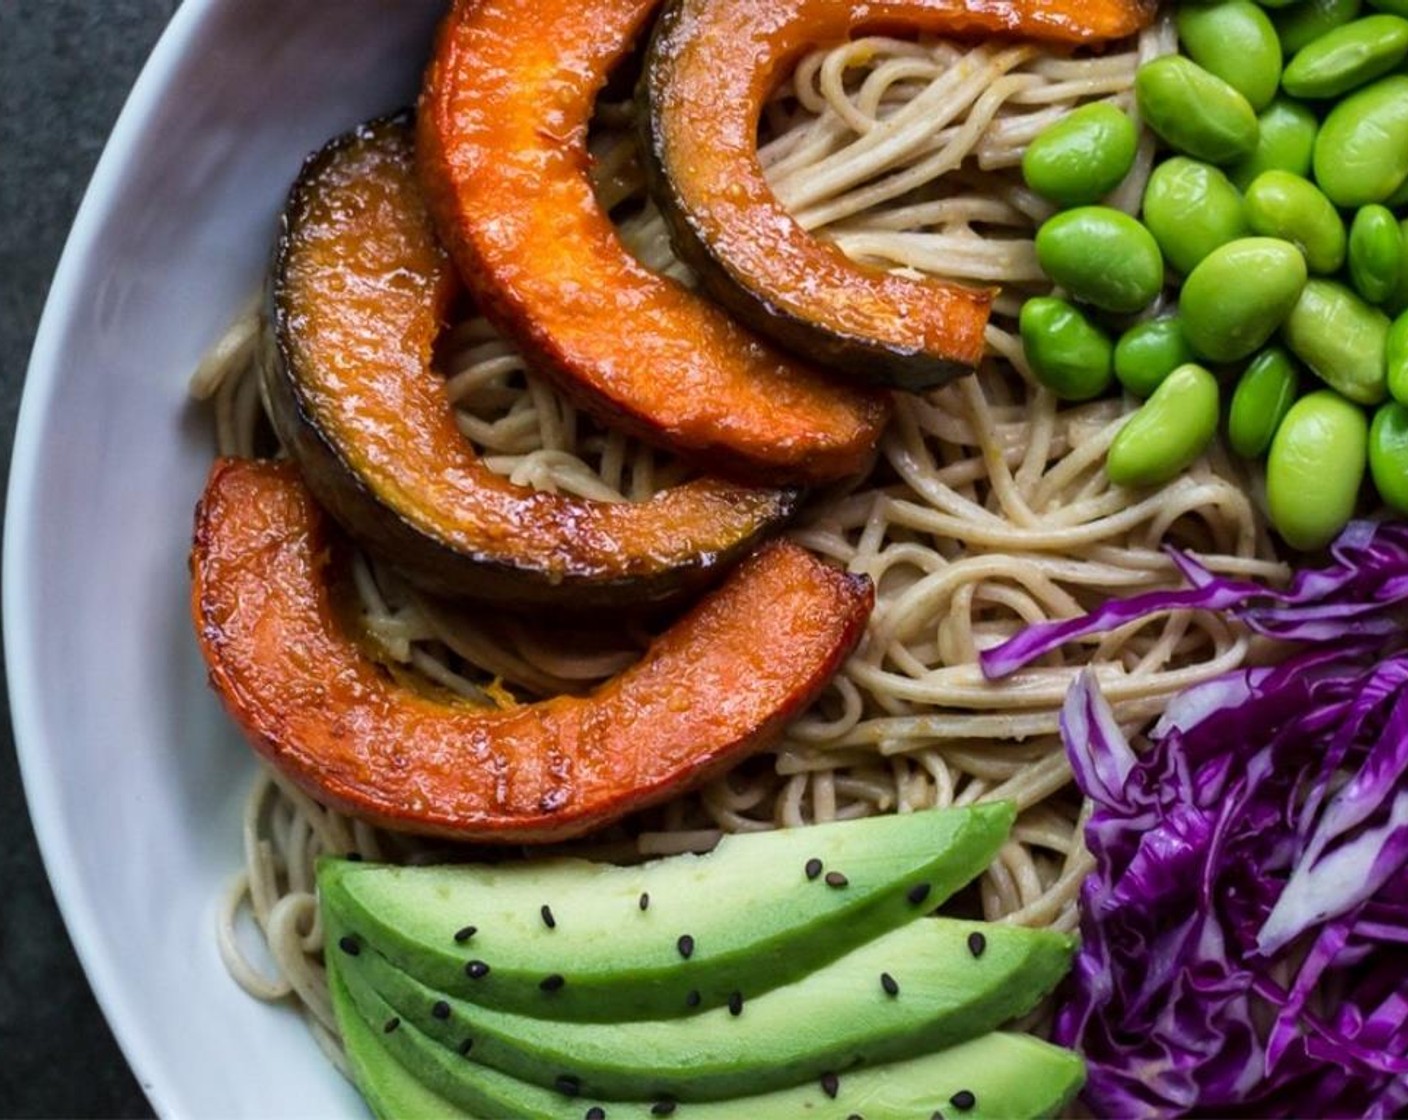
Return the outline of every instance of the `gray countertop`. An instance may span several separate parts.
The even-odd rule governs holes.
[[[137,73],[176,6],[176,0],[0,0],[0,379],[0,470],[8,483],[10,449],[29,351],[52,274],[93,167]],[[0,747],[0,880],[5,886],[0,911],[0,1117],[135,1117],[153,1114],[111,1036],[70,946],[47,883],[20,788],[6,696],[0,724],[5,741]]]

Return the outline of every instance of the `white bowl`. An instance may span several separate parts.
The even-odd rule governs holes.
[[[209,692],[189,622],[187,561],[194,505],[214,450],[209,415],[187,402],[186,384],[194,365],[261,280],[282,201],[303,157],[339,131],[413,100],[441,0],[344,0],[303,4],[277,0],[186,0],[149,60],[107,145],[69,240],[37,336],[19,419],[5,528],[4,634],[16,739],[31,812],[60,907],[94,990],[142,1087],[163,1117],[274,1117],[356,1116],[362,1107],[293,1012],[251,1000],[229,979],[217,954],[214,932],[220,891],[240,866],[240,810],[255,764]]]

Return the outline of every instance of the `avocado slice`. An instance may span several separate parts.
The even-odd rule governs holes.
[[[567,859],[537,860],[514,864],[401,868],[331,859],[319,863],[318,883],[323,905],[338,914],[354,944],[364,939],[399,967],[441,993],[505,1011],[572,1020],[662,1019],[728,1004],[736,991],[748,998],[801,977],[855,947],[929,912],[986,868],[1010,830],[1016,809],[1009,801],[726,837],[706,856],[680,855],[630,867]],[[694,1008],[682,998],[689,990],[701,993]]]
[[[327,974],[330,995],[355,1085],[376,1117],[386,1120],[470,1120],[470,1114],[435,1094],[397,1062],[382,1044],[377,1031],[361,1017],[337,969],[330,964]]]
[[[804,1116],[816,1120],[912,1120],[940,1115],[951,1120],[1035,1120],[1056,1115],[1084,1084],[1084,1064],[1078,1055],[1025,1035],[997,1032],[918,1058],[865,1068],[793,1088],[716,1102],[689,1103],[592,1100],[527,1084],[438,1045],[396,1015],[395,1010],[368,987],[345,984],[340,961],[329,964],[329,978],[354,1077],[376,1114],[384,1120],[427,1120],[466,1116],[568,1120],[603,1117],[607,1120],[651,1120],[667,1114],[685,1120],[791,1120]]]
[[[727,1006],[681,1018],[629,1021],[610,1025],[531,1018],[444,997],[395,967],[368,944],[339,963],[354,988],[373,988],[401,1019],[452,1051],[471,1038],[475,1060],[550,1090],[564,1077],[589,1096],[650,1101],[668,1097],[683,1101],[719,1100],[793,1086],[833,1073],[937,1050],[980,1035],[1031,1009],[1067,971],[1074,940],[1059,932],[941,919],[921,919],[863,945],[808,976],[749,1001],[736,1017]],[[325,912],[330,950],[345,933],[333,911]]]

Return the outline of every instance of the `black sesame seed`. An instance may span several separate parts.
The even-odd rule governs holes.
[[[961,1111],[968,1111],[975,1107],[976,1103],[976,1097],[971,1091],[965,1090],[961,1090],[950,1097],[950,1103],[957,1109]]]
[[[892,975],[887,972],[883,972],[880,977],[880,983],[887,995],[893,997],[899,995],[899,985]]]
[[[975,958],[980,958],[983,954],[986,948],[986,938],[981,932],[975,931],[970,933],[967,939],[967,945],[971,955]]]
[[[820,1085],[824,1093],[830,1098],[834,1100],[839,1092],[839,1079],[835,1073],[831,1072],[826,1072],[821,1076]]]
[[[340,938],[338,943],[341,950],[348,955],[353,956],[357,956],[360,952],[361,947],[360,943],[356,937],[351,935],[345,935]]]
[[[667,1098],[659,1101],[654,1104],[651,1109],[651,1115],[659,1117],[664,1117],[672,1115],[676,1109],[676,1102]]]
[[[456,931],[454,935],[454,940],[458,943],[464,943],[474,936],[478,928],[472,925],[468,925]]]
[[[361,852],[353,851],[347,853],[344,858],[348,861],[353,862],[362,862],[364,858]]]
[[[687,995],[685,1001],[687,1006],[692,1008],[700,1006],[702,998],[700,991],[696,990],[691,990]]]
[[[919,883],[912,887],[907,893],[907,899],[913,905],[917,906],[923,903],[929,896],[931,892],[931,885],[928,883]]]
[[[385,1021],[383,1028],[384,1033],[389,1034],[395,1031],[400,1025],[401,1021],[398,1017],[394,1016]]]
[[[650,898],[648,892],[644,892],[639,896],[638,905],[640,910],[645,911],[649,908]]]
[[[488,964],[479,960],[472,960],[467,963],[465,967],[465,972],[468,977],[472,979],[481,979],[489,974],[490,968]]]
[[[580,1079],[572,1075],[562,1074],[556,1077],[554,1084],[558,1092],[569,1097],[577,1097],[581,1091]]]
[[[694,951],[695,945],[694,938],[688,934],[684,934],[679,937],[677,941],[677,950],[684,959],[690,959]]]
[[[819,877],[823,869],[823,862],[818,858],[813,857],[806,862],[805,867],[805,873],[808,880],[814,880]]]
[[[930,1120],[945,1120],[941,1110],[935,1110],[931,1115]]]
[[[467,1056],[473,1048],[474,1043],[472,1038],[465,1038],[460,1044],[458,1048],[458,1053],[462,1056]]]
[[[728,1008],[731,1015],[736,1017],[741,1014],[743,1007],[743,997],[740,991],[735,991],[730,994],[728,1001]]]
[[[847,1120],[864,1120],[863,1116],[858,1113],[853,1113],[848,1115]]]
[[[585,1120],[606,1120],[607,1115],[604,1109],[600,1106],[593,1105],[585,1114]]]
[[[561,989],[565,983],[565,978],[560,974],[550,974],[541,981],[539,985],[540,989],[546,992],[554,992]]]
[[[443,1020],[449,1019],[451,1012],[450,1005],[444,1000],[438,1000],[432,1007],[432,1014],[436,1019]]]
[[[545,926],[550,929],[556,929],[556,921],[549,905],[543,904],[540,910],[541,918]]]
[[[836,871],[830,871],[825,876],[825,881],[827,885],[833,888],[842,888],[848,886],[848,880],[846,876],[840,872]]]

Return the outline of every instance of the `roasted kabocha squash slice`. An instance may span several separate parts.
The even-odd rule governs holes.
[[[774,742],[786,724],[818,694],[860,637],[874,600],[870,581],[831,568],[792,543],[773,542],[748,558],[648,648],[642,659],[586,696],[560,696],[539,703],[489,710],[406,683],[369,656],[353,629],[344,543],[301,481],[295,464],[226,459],[216,463],[197,511],[191,567],[193,622],[213,687],[256,750],[317,800],[386,827],[465,840],[514,843],[568,838],[675,795]]]
[[[791,512],[796,494],[700,478],[639,503],[590,501],[520,486],[490,471],[456,427],[444,380],[431,366],[432,351],[457,290],[453,267],[435,238],[417,182],[409,117],[377,121],[335,141],[307,163],[290,197],[270,285],[274,342],[264,353],[263,382],[275,429],[298,463],[312,492],[359,542],[393,562],[420,585],[443,595],[485,598],[503,604],[555,603],[589,609],[656,602],[699,587],[745,553]]]
[[[757,151],[757,132],[764,103],[804,53],[866,31],[964,36],[1000,34],[1075,45],[1127,37],[1151,19],[1154,6],[1150,0],[873,0],[858,4],[828,0],[673,0],[657,22],[641,83],[643,146],[652,195],[665,216],[676,251],[699,275],[705,291],[754,329],[786,348],[862,378],[911,390],[933,386],[973,369],[982,357],[992,292],[931,279],[910,278],[852,262],[835,246],[813,236],[787,214],[766,182]]]
[[[672,279],[650,272],[631,255],[592,192],[586,137],[597,93],[651,16],[657,0],[459,0],[445,20],[425,82],[418,112],[418,157],[436,225],[484,314],[583,407],[608,423],[687,456],[712,471],[773,484],[819,482],[857,473],[867,465],[890,408],[887,395],[848,387],[759,339],[717,306]]]

